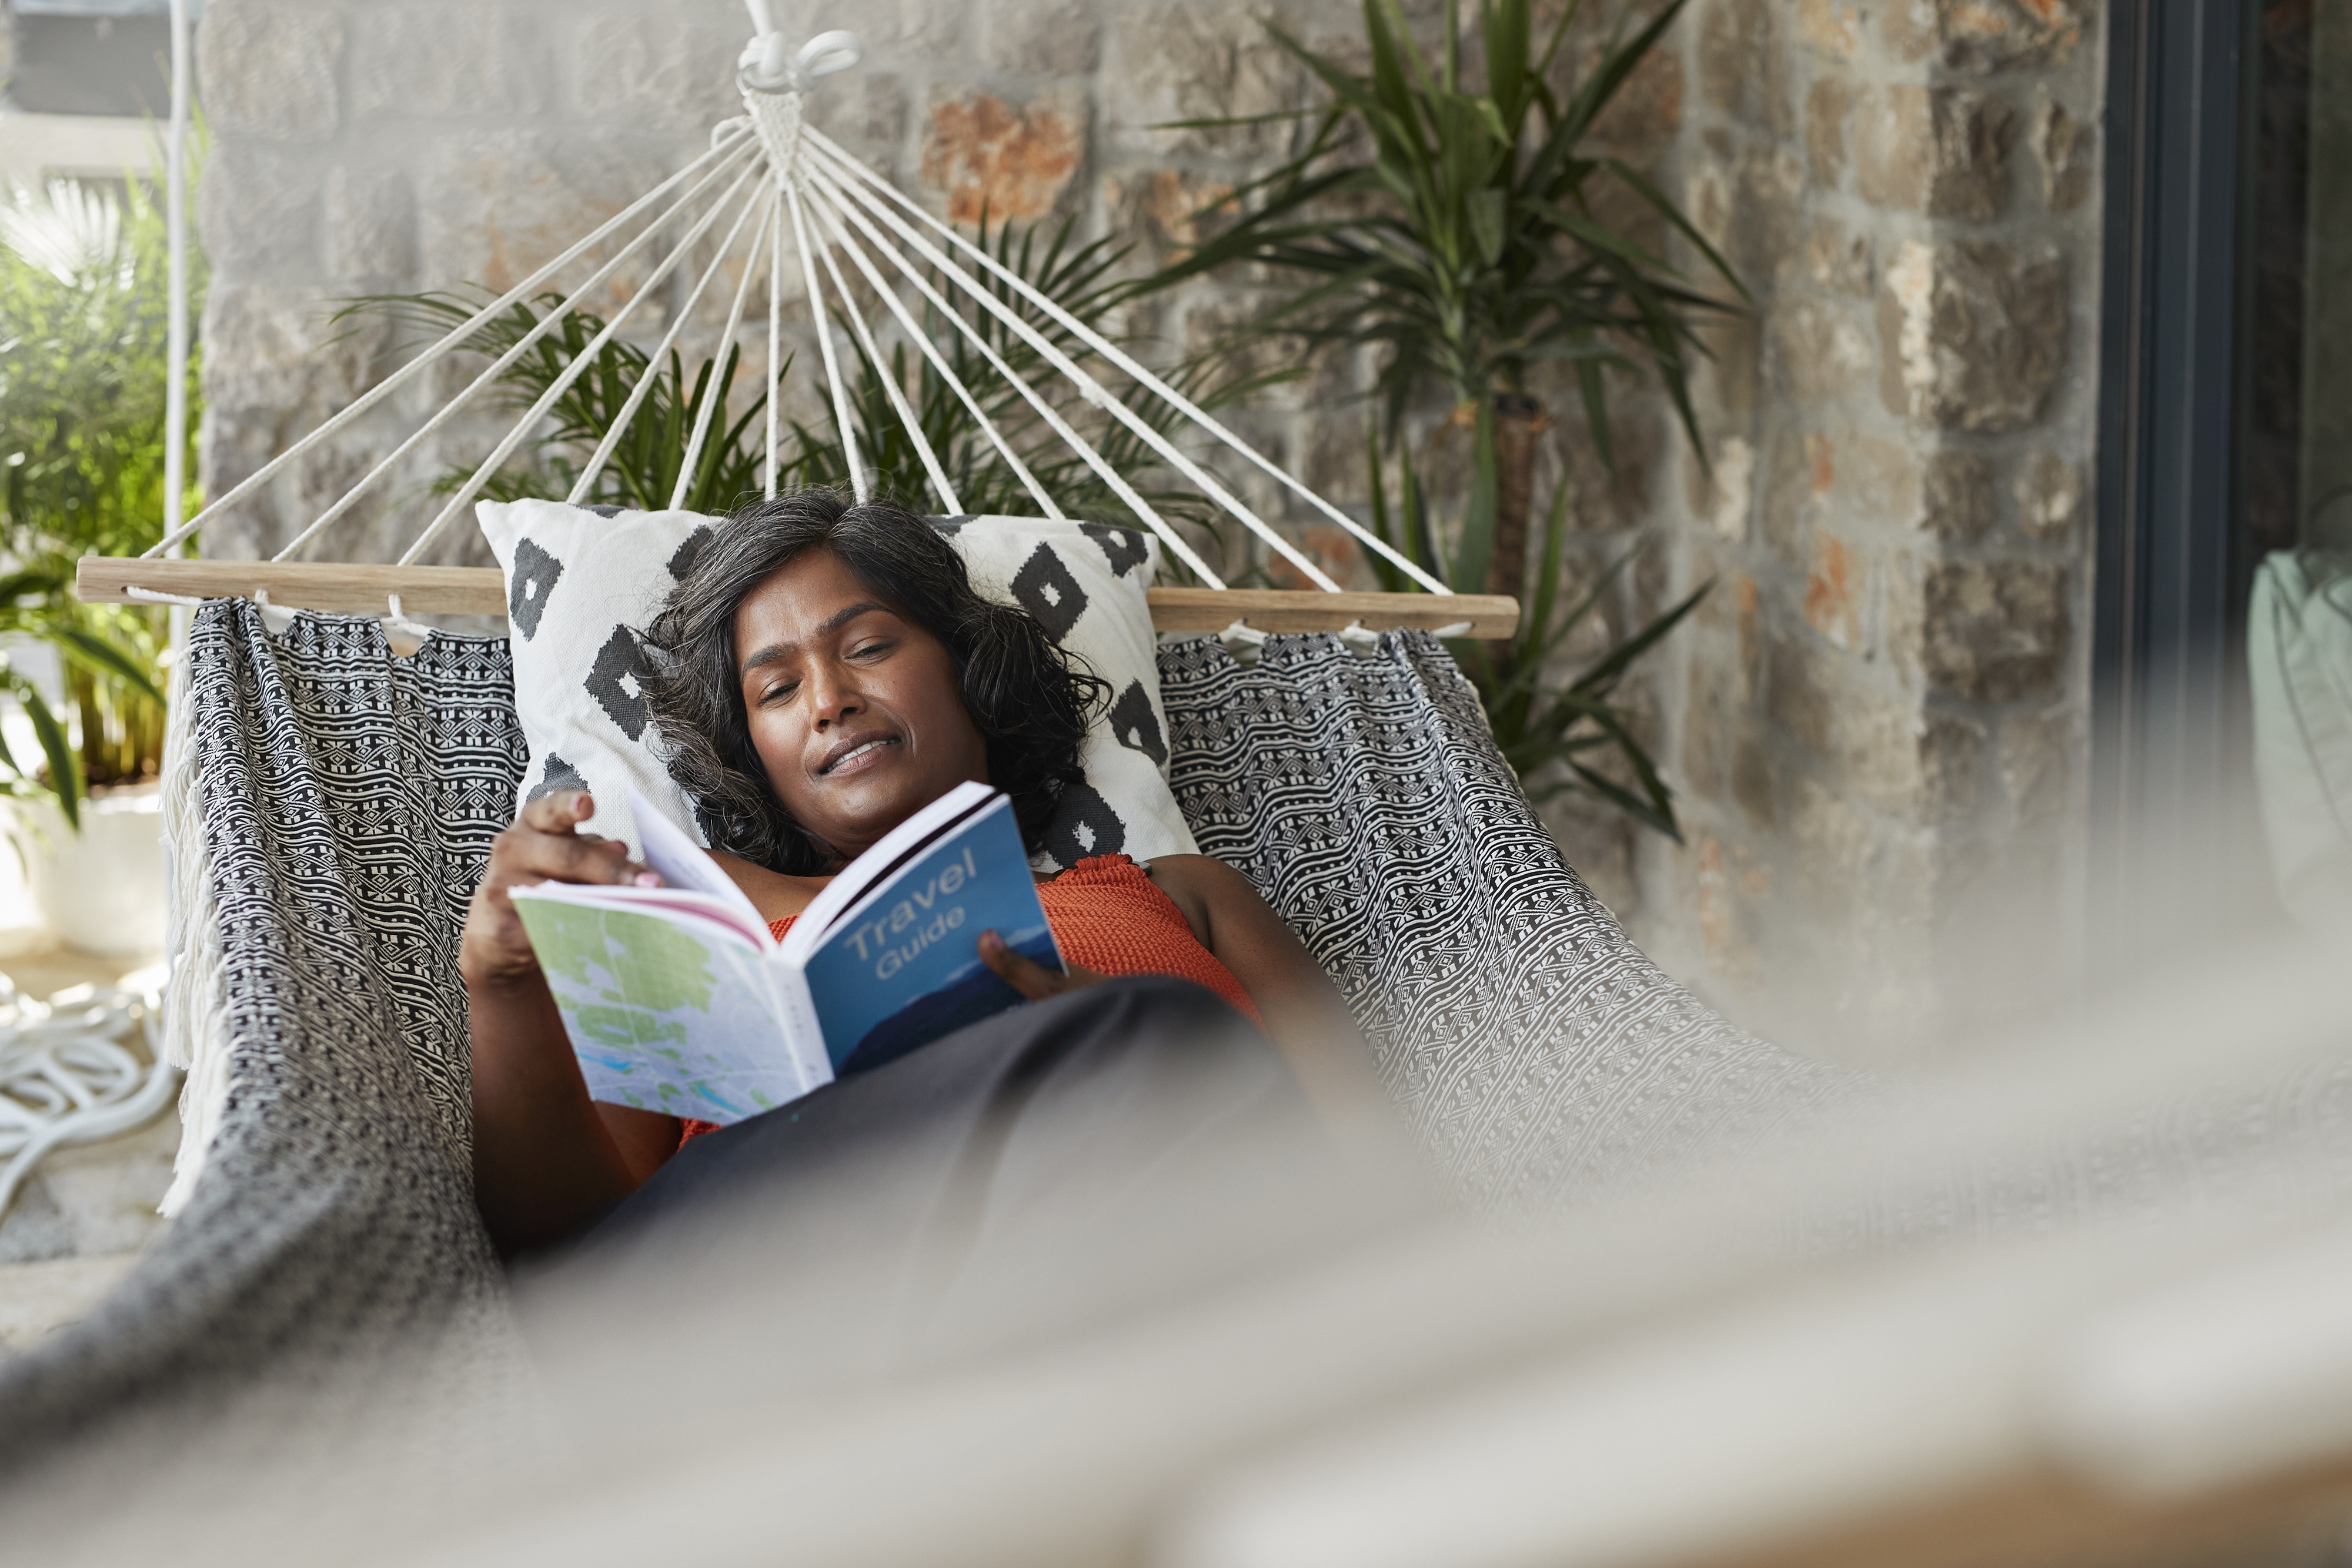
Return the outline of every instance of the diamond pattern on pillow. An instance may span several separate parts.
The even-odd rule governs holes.
[[[1011,583],[1013,600],[1041,624],[1056,645],[1061,644],[1087,608],[1087,598],[1067,565],[1050,544],[1040,543]]]
[[[526,538],[518,543],[509,592],[509,619],[527,642],[535,636],[549,597],[564,570],[562,562],[534,542]]]
[[[626,624],[614,626],[593,663],[584,688],[631,741],[641,739],[650,719],[649,707],[642,695],[640,674],[645,662],[635,632]]]
[[[1138,530],[1100,524],[1080,523],[1080,531],[1100,547],[1106,559],[1115,574],[1122,577],[1151,559],[1149,537]]]
[[[1170,756],[1150,696],[1139,681],[1131,683],[1112,706],[1107,717],[1112,735],[1121,746],[1148,755],[1158,767],[1167,767]]]

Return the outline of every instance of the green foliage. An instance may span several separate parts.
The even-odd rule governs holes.
[[[78,740],[20,671],[0,665],[0,687],[22,702],[41,744],[39,759],[16,758],[0,743],[0,793],[52,794],[74,825],[87,788],[152,776],[160,768],[163,713],[160,657],[168,637],[163,612],[141,607],[81,605],[70,591],[75,559],[83,554],[137,555],[161,538],[163,501],[168,244],[165,211],[144,182],[133,177],[119,191],[56,181],[39,194],[17,190],[0,204],[0,630],[46,641],[60,652]],[[191,256],[191,298],[202,298],[201,260]],[[197,366],[189,369],[191,431],[197,402]]]
[[[1542,668],[1624,569],[1622,559],[1563,617],[1556,600],[1562,573],[1564,486],[1532,559],[1528,551],[1534,445],[1543,409],[1528,395],[1538,366],[1561,366],[1574,384],[1601,462],[1614,471],[1609,402],[1611,375],[1643,375],[1663,387],[1695,446],[1699,443],[1687,388],[1694,358],[1706,353],[1696,323],[1737,306],[1699,290],[1665,259],[1601,218],[1596,205],[1612,193],[1685,236],[1732,292],[1746,296],[1727,265],[1664,196],[1629,163],[1589,146],[1595,123],[1684,5],[1668,0],[1638,26],[1623,13],[1587,70],[1563,92],[1551,82],[1580,6],[1571,3],[1540,37],[1531,0],[1480,0],[1475,25],[1485,68],[1474,86],[1459,0],[1447,0],[1435,59],[1414,40],[1397,0],[1363,0],[1369,68],[1359,73],[1269,23],[1274,41],[1319,81],[1328,101],[1289,116],[1309,127],[1300,152],[1197,218],[1227,225],[1191,255],[1137,286],[1146,293],[1244,263],[1304,284],[1236,332],[1284,334],[1309,350],[1376,350],[1379,417],[1370,461],[1378,523],[1443,580],[1462,591],[1516,593],[1523,624],[1508,643],[1457,646],[1506,752],[1538,796],[1580,789],[1677,838],[1670,795],[1612,695],[1629,664],[1680,622],[1697,595],[1638,630],[1563,688],[1544,687]],[[1472,413],[1473,465],[1453,528],[1440,529],[1401,440],[1408,414],[1439,391]],[[1382,487],[1383,447],[1403,464],[1400,514],[1391,520]],[[1631,792],[1591,765],[1607,751],[1621,758],[1638,786]],[[1393,591],[1415,586],[1368,550],[1367,558]],[[1556,761],[1566,770],[1558,783],[1538,783],[1535,774]],[[1458,541],[1448,559],[1433,547],[1441,531]],[[1504,422],[1524,422],[1506,443]]]
[[[587,503],[655,511],[670,508],[697,415],[712,381],[713,364],[706,359],[689,384],[674,351],[657,369],[644,350],[615,336],[604,343],[549,411],[550,428],[529,444],[530,457],[494,475],[483,491],[490,499],[567,496],[639,383],[652,374],[645,399],[584,497]],[[761,485],[759,441],[766,404],[762,395],[732,420],[715,413],[683,505],[688,510],[723,511]],[[575,309],[528,350],[498,378],[494,405],[518,415],[536,404],[606,328],[606,321],[593,312]],[[336,321],[371,313],[437,340],[478,313],[482,302],[462,293],[432,293],[363,297],[337,312]],[[503,357],[562,305],[562,296],[549,292],[531,303],[518,303],[475,331],[467,346],[493,359]],[[436,483],[436,491],[452,493],[471,477],[471,466],[453,470]],[[722,387],[731,383],[740,357],[731,347],[718,377]],[[787,476],[798,459],[786,457]]]
[[[1447,0],[1441,60],[1428,60],[1412,37],[1396,0],[1363,0],[1370,72],[1360,76],[1269,24],[1276,44],[1304,65],[1329,94],[1302,152],[1199,216],[1233,215],[1225,230],[1150,281],[1155,288],[1242,262],[1303,277],[1309,285],[1250,323],[1247,331],[1291,333],[1311,344],[1383,349],[1378,385],[1391,440],[1414,400],[1435,382],[1469,403],[1524,389],[1532,365],[1559,361],[1571,368],[1601,452],[1610,453],[1606,371],[1647,369],[1658,377],[1696,440],[1687,389],[1690,357],[1706,353],[1692,322],[1726,303],[1692,287],[1669,263],[1600,219],[1593,204],[1607,184],[1619,187],[1688,238],[1734,291],[1740,287],[1727,265],[1653,184],[1620,158],[1582,151],[1595,121],[1683,7],[1671,0],[1636,31],[1620,22],[1589,72],[1563,99],[1549,79],[1580,6],[1568,5],[1546,39],[1536,38],[1532,0],[1482,0],[1477,19],[1486,66],[1483,89],[1465,86],[1459,0]]]
[[[638,383],[650,373],[654,385],[586,497],[593,504],[667,508],[698,409],[716,381],[721,399],[685,504],[689,509],[723,514],[761,490],[767,392],[759,388],[740,405],[732,398],[740,357],[731,346],[720,365],[706,358],[690,379],[675,353],[656,368],[637,346],[609,340],[551,410],[549,428],[485,487],[491,498],[566,496]],[[1046,410],[1086,435],[1107,463],[1163,515],[1208,518],[1197,494],[1148,482],[1156,460],[1138,433],[1086,403],[1038,348],[996,314],[931,277],[935,289],[956,305],[973,335],[956,329],[937,304],[923,304],[923,329],[994,430],[1070,517],[1130,522],[1133,515],[1099,475],[1053,430]],[[1033,514],[1038,504],[935,364],[902,340],[892,347],[889,377],[908,402],[964,514]],[[1003,265],[1095,330],[1116,340],[1114,312],[1128,292],[1114,277],[1128,251],[1106,239],[1076,244],[1067,220],[1051,230],[981,226],[978,239]],[[920,504],[944,505],[875,370],[853,354],[848,402],[859,457],[877,491]],[[519,413],[541,399],[606,325],[593,312],[574,311],[499,376],[499,405]],[[779,455],[779,487],[848,484],[846,454],[826,394],[819,422],[785,421]],[[351,302],[338,319],[365,312],[437,339],[480,308],[461,294],[375,296]],[[1073,361],[1091,355],[1076,333],[1045,316],[1009,284],[988,279],[995,303]],[[552,294],[510,309],[476,332],[467,347],[501,357],[562,302]],[[1188,395],[1211,407],[1230,402],[1278,377],[1213,377],[1210,367],[1193,366],[1172,378]],[[1148,399],[1138,416],[1162,434],[1179,423],[1165,403]],[[1043,410],[990,361],[991,354],[1017,378],[1039,386]],[[436,487],[452,492],[471,476],[470,467],[445,474]]]

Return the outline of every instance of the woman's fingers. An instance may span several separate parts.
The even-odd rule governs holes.
[[[569,832],[593,814],[594,803],[591,795],[583,790],[551,791],[535,797],[526,802],[517,820],[517,825],[547,833]]]
[[[591,883],[659,884],[655,874],[627,858],[625,843],[576,831],[576,825],[594,814],[593,800],[586,791],[559,791],[538,797],[526,803],[515,827],[500,836],[494,852],[489,882],[499,887],[549,881]]]
[[[1073,964],[1065,974],[1050,970],[1006,944],[993,929],[982,932],[977,946],[982,961],[1026,999],[1043,999],[1074,988],[1100,983],[1106,977]]]
[[[658,876],[628,859],[625,843],[576,831],[578,824],[593,814],[593,800],[583,790],[545,794],[525,803],[514,824],[496,839],[485,874],[470,904],[461,944],[461,964],[471,984],[480,980],[520,978],[537,974],[536,956],[509,894],[513,887],[552,882],[577,883],[658,885]]]

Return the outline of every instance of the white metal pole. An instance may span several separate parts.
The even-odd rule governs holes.
[[[190,345],[186,217],[186,147],[189,116],[190,40],[187,0],[170,0],[172,69],[167,160],[168,304],[163,525],[167,536],[182,522],[185,478],[185,451],[188,417],[186,385]]]

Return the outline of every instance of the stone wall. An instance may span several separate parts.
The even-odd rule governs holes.
[[[1717,584],[1705,608],[1631,691],[1685,804],[1684,848],[1570,800],[1548,812],[1573,860],[1659,956],[1745,1021],[1852,1053],[1901,1054],[2062,969],[2078,874],[2070,845],[2084,747],[2099,54],[2087,0],[1696,0],[1603,129],[1610,142],[1675,190],[1750,283],[1755,310],[1713,334],[1718,359],[1698,389],[1712,467],[1699,465],[1652,392],[1621,388],[1615,484],[1572,416],[1550,432],[1538,486],[1570,485],[1573,574],[1584,581],[1641,536],[1655,541],[1571,662],[1702,580]],[[213,0],[201,37],[202,88],[215,141],[200,203],[215,278],[206,317],[205,484],[217,495],[394,363],[382,327],[330,328],[334,302],[360,293],[479,283],[500,288],[705,147],[709,125],[737,111],[732,63],[749,27],[736,0]],[[1286,129],[1167,130],[1168,121],[1290,108],[1308,89],[1259,26],[1269,14],[1317,46],[1360,53],[1359,0],[777,0],[787,31],[853,26],[870,47],[866,66],[819,90],[818,122],[944,214],[1076,218],[1082,232],[1131,238],[1143,266],[1187,242],[1186,214],[1286,148]],[[1335,360],[1237,421],[1273,455],[1342,502],[1364,497],[1362,363]],[[452,384],[446,378],[379,416],[206,540],[222,555],[271,549],[400,438]],[[488,448],[498,422],[477,417],[436,434],[323,548],[332,557],[388,559],[414,528],[433,476]],[[1141,321],[1171,356],[1238,316],[1259,278],[1200,285]],[[1341,571],[1357,570],[1347,539],[1252,482],[1243,491]],[[1966,983],[1988,939],[2033,961],[1993,990]],[[1461,444],[1434,409],[1417,451],[1442,470]]]
[[[1862,1056],[1905,1055],[2069,985],[2081,921],[2078,822],[2087,719],[2089,460],[2094,445],[2101,42],[2085,0],[1807,0],[1784,5],[1703,0],[1681,40],[1696,89],[1680,137],[1688,208],[1752,283],[1759,310],[1720,335],[1702,407],[1717,442],[1711,476],[1692,461],[1659,513],[1682,540],[1682,576],[1717,580],[1701,624],[1675,651],[1684,669],[1671,740],[1693,832],[1686,852],[1650,853],[1654,943],[1733,1011]]]

